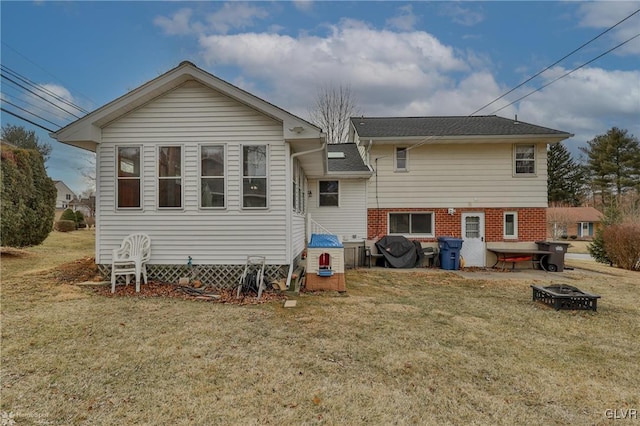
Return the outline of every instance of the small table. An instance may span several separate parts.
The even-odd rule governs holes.
[[[506,270],[506,263],[512,263],[512,271],[515,267],[515,263],[525,261],[531,261],[534,269],[536,264],[538,264],[542,270],[546,270],[544,264],[545,259],[554,252],[549,251],[533,249],[502,248],[489,248],[488,250],[496,255],[497,259],[492,267],[496,267],[498,263],[502,262],[502,270]]]

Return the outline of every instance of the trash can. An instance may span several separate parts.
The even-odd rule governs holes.
[[[552,272],[562,272],[564,269],[564,258],[570,244],[569,242],[547,241],[536,241],[539,250],[552,252],[543,259],[543,266],[545,270]]]
[[[463,240],[458,238],[446,237],[438,237],[438,244],[440,252],[440,265],[441,269],[450,270],[458,270],[460,266],[460,251],[462,246]]]

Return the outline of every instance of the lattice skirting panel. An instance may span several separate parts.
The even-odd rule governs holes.
[[[245,265],[195,265],[191,268],[186,265],[147,265],[147,272],[149,280],[170,283],[177,283],[181,277],[186,277],[199,280],[206,286],[218,288],[232,288],[238,285],[241,276],[244,270]],[[289,265],[265,265],[265,282],[269,282],[281,279],[287,277]],[[105,280],[110,280],[111,268],[111,264],[98,264],[98,270]],[[118,281],[124,282],[125,277],[118,277]]]

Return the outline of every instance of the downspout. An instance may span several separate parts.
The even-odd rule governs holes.
[[[324,150],[326,147],[326,138],[325,141],[320,148],[304,151],[299,152],[295,153],[290,156],[290,164],[293,165],[294,159],[300,156],[304,155],[318,152]],[[291,263],[290,264],[286,282],[286,288],[289,290],[292,277],[295,259],[292,255]],[[306,237],[306,225],[305,227],[305,239]]]

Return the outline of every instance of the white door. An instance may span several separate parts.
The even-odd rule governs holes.
[[[465,267],[475,266],[478,267],[485,267],[485,218],[483,212],[462,213],[462,235],[463,243],[460,253],[464,261]]]

